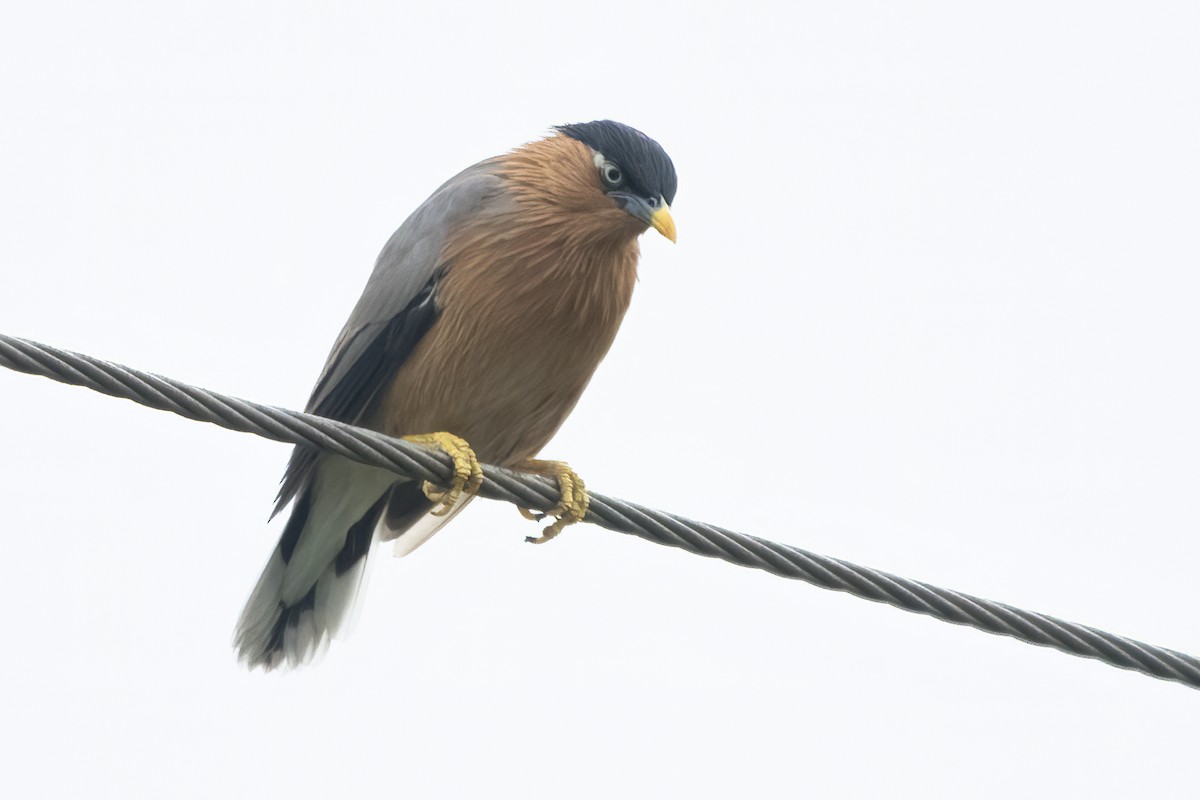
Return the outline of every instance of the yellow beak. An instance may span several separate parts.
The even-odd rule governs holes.
[[[664,204],[652,213],[651,218],[651,225],[661,234],[673,243],[676,243],[676,228],[673,218],[670,213],[669,207]]]

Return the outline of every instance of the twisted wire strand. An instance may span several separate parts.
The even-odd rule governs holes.
[[[905,578],[790,546],[716,527],[592,492],[586,521],[660,544],[849,594],[949,622],[1043,646],[1200,689],[1200,658],[1108,633],[1101,630]],[[239,399],[87,356],[0,333],[0,366],[84,387],[190,418],[292,444],[305,444],[404,476],[445,485],[452,473],[451,459],[443,453],[325,418]],[[559,500],[556,485],[545,478],[484,464],[485,480],[478,494],[545,512]]]

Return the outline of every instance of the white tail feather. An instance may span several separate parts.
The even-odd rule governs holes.
[[[395,540],[393,547],[393,555],[398,558],[406,556],[426,542],[446,524],[461,512],[472,499],[474,495],[464,495],[459,497],[452,509],[444,516],[435,516],[430,513],[423,516],[413,524],[401,530],[393,529],[388,525],[386,515],[380,520],[375,537],[381,541]]]
[[[314,484],[310,489],[310,507],[289,558],[285,560],[280,544],[274,551],[246,605],[237,626],[234,643],[240,659],[252,667],[297,666],[315,659],[347,624],[366,569],[366,553],[339,575],[336,560],[346,543],[348,531],[367,514],[395,480],[394,474],[331,456],[320,460]]]
[[[327,458],[319,464],[312,490],[312,503],[305,526],[287,563],[283,578],[281,599],[288,604],[294,603],[305,595],[330,567],[344,544],[347,530],[365,514],[395,480],[391,473],[338,458]]]

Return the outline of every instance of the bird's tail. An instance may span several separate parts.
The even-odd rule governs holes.
[[[236,628],[234,646],[240,660],[251,668],[260,667],[270,670],[284,665],[292,667],[308,662],[321,653],[346,622],[363,578],[377,523],[389,501],[389,486],[397,479],[391,473],[328,456],[317,465],[313,480],[298,494],[283,533],[241,615]]]

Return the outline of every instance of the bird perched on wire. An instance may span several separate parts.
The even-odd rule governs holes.
[[[455,480],[445,489],[419,483],[301,445],[294,450],[282,483],[274,514],[293,504],[286,527],[237,624],[234,647],[244,664],[268,669],[307,662],[335,635],[353,601],[374,539],[393,540],[400,556],[422,544],[469,501],[482,479],[480,462],[532,471],[557,480],[562,501],[548,514],[556,519],[535,542],[544,542],[586,514],[587,496],[582,480],[563,463],[533,459],[570,413],[614,338],[631,298],[639,253],[637,237],[651,227],[674,242],[676,229],[669,210],[678,182],[672,162],[658,143],[633,128],[611,120],[559,126],[549,137],[472,166],[446,182],[406,220],[385,245],[361,297],[335,343],[305,410],[442,449],[455,463]]]

